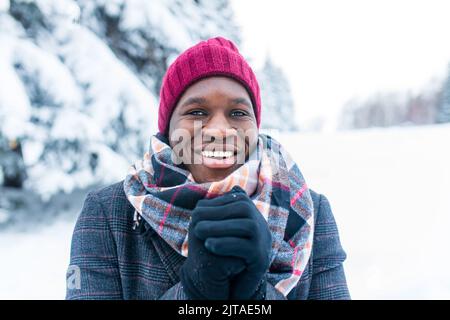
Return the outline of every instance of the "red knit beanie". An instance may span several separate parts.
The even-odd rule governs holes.
[[[160,93],[160,101],[158,117],[158,126],[160,133],[164,134],[168,133],[170,119],[177,102],[188,87],[198,80],[211,76],[228,76],[240,82],[247,90],[251,98],[254,110],[258,128],[260,127],[261,109],[260,89],[255,75],[251,68],[243,57],[239,52],[235,44],[231,41],[222,37],[215,37],[199,43],[181,53],[169,67],[163,78]]]

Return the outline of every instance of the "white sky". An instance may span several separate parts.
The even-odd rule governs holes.
[[[346,101],[353,97],[362,96],[382,90],[397,90],[417,89],[436,77],[442,77],[450,60],[450,0],[379,0],[375,1],[361,0],[316,0],[312,1],[294,0],[232,0],[238,23],[242,26],[243,36],[243,44],[240,49],[243,54],[250,59],[250,63],[255,69],[260,66],[268,52],[276,64],[282,67],[290,81],[297,109],[297,118],[300,123],[319,115],[333,116]]]

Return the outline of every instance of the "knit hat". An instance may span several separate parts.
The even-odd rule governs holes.
[[[160,101],[158,117],[158,124],[159,132],[165,135],[168,133],[170,119],[177,102],[190,85],[199,80],[211,76],[228,76],[240,82],[247,90],[252,101],[258,129],[260,125],[261,113],[261,106],[260,89],[255,75],[251,68],[243,57],[239,52],[235,44],[230,40],[220,37],[215,37],[198,43],[180,54],[176,59],[169,67],[163,78],[160,93]]]

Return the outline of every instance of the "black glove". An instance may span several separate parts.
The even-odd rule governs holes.
[[[224,211],[218,199],[213,206],[209,206],[211,200],[202,200],[198,202],[196,208],[193,210],[188,232],[188,256],[184,263],[180,269],[180,280],[189,299],[196,300],[228,300],[230,293],[230,278],[245,269],[245,262],[240,258],[219,256],[205,249],[204,241],[196,237],[194,230],[196,226],[205,219],[214,219],[223,222],[230,218],[239,218],[244,215],[239,212],[235,212]]]
[[[228,193],[220,197],[210,200],[202,200],[202,205],[206,205],[213,210],[202,211],[202,219],[196,225],[194,231],[196,236],[205,241],[206,248],[213,253],[221,256],[241,258],[245,261],[247,268],[231,279],[230,299],[237,300],[259,300],[264,299],[267,285],[266,276],[270,263],[270,254],[272,242],[272,237],[267,222],[242,188],[236,186]],[[227,220],[222,219],[223,215],[227,215]]]

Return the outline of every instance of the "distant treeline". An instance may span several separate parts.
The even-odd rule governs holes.
[[[446,77],[442,80],[434,80],[420,92],[416,93],[384,92],[379,92],[364,99],[351,99],[344,107],[339,120],[339,127],[342,129],[352,129],[374,127],[384,127],[404,125],[423,125],[450,122],[450,65],[449,63]]]

